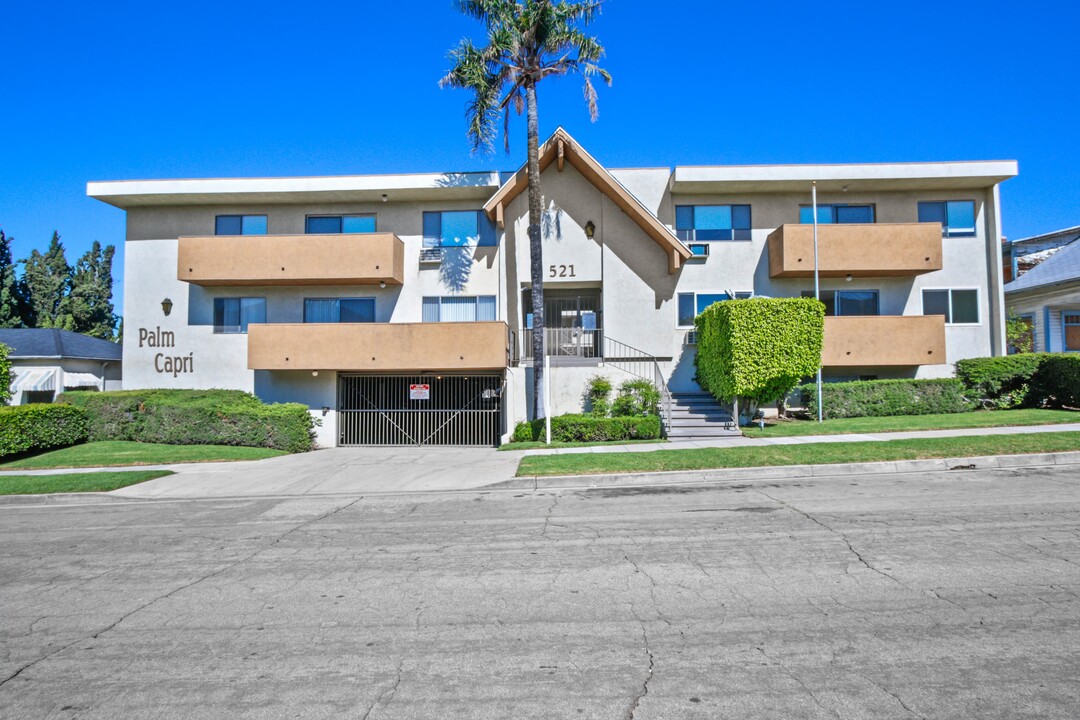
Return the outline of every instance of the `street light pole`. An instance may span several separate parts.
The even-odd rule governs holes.
[[[816,181],[815,180],[812,185],[813,240],[814,258],[814,269],[815,299],[820,301],[819,263],[818,258],[818,222]],[[819,364],[816,381],[817,388],[818,420],[819,423],[823,422],[822,370],[819,359]]]

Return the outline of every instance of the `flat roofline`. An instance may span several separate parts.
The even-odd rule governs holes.
[[[877,179],[959,178],[1006,178],[1015,176],[1018,172],[1018,163],[1013,160],[991,160],[985,161],[927,162],[815,164],[750,165],[713,166],[675,166],[675,181],[723,181],[767,180],[784,181],[788,180]]]

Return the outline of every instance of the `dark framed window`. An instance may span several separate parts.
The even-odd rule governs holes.
[[[424,247],[459,247],[492,246],[496,245],[496,234],[494,224],[483,211],[466,210],[468,211],[451,211],[423,212],[423,239]]]
[[[304,298],[304,323],[370,323],[375,322],[375,298]]]
[[[924,289],[922,293],[923,307],[923,315],[944,315],[946,324],[979,324],[978,290],[974,289]]]
[[[880,316],[879,290],[827,290],[820,293],[820,300],[825,306],[825,316]],[[802,297],[814,297],[814,291],[802,291]]]
[[[329,215],[307,216],[305,223],[305,234],[335,234],[370,233],[376,231],[376,216],[372,214],[363,215]]]
[[[918,202],[918,222],[939,222],[942,226],[942,236],[947,237],[976,236],[975,213],[975,202],[968,200],[960,201],[928,202]]]
[[[215,235],[267,235],[267,215],[218,215],[215,219]]]
[[[854,205],[850,204],[819,204],[817,207],[819,224],[846,224],[850,223],[871,224],[875,222],[875,207],[871,204]],[[813,224],[813,205],[800,205],[800,224]]]
[[[696,206],[676,206],[676,232],[679,239],[687,242],[751,240],[751,205],[698,205]]]
[[[265,298],[257,297],[240,297],[236,298],[214,298],[214,332],[220,334],[234,334],[247,332],[250,323],[266,323],[266,303]]]
[[[677,326],[682,327],[692,327],[697,316],[713,303],[733,299],[728,293],[691,293],[678,293],[678,313]],[[743,293],[736,293],[737,296]]]
[[[459,322],[492,321],[496,320],[496,296],[429,296],[422,299],[422,322]]]
[[[1066,311],[1062,313],[1063,339],[1063,349],[1068,352],[1080,351],[1080,312],[1074,311]]]

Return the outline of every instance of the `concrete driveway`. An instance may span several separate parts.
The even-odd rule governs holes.
[[[516,471],[521,453],[500,452],[491,448],[388,447],[328,449],[252,462],[209,463],[169,466],[177,474],[114,491],[113,495],[136,498],[184,498],[321,495],[351,495],[406,491],[431,491],[474,488],[511,479]]]

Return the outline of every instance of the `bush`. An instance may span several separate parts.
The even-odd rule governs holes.
[[[618,395],[612,404],[611,415],[618,417],[645,416],[659,416],[660,392],[652,382],[644,379],[626,381],[620,386]]]
[[[551,418],[552,432],[552,442],[596,442],[638,439],[658,439],[661,435],[660,417],[654,416],[614,417],[604,418],[587,415],[567,414]],[[512,442],[542,441],[545,436],[545,426],[543,418],[529,422],[522,422],[517,425],[512,437]]]
[[[11,373],[11,362],[9,358],[10,348],[6,345],[0,342],[0,405],[5,405],[11,400],[11,386],[13,379]]]
[[[0,457],[82,443],[88,439],[88,422],[86,412],[79,408],[66,405],[42,404],[31,404],[0,408]]]
[[[698,336],[698,349],[695,361],[698,384],[722,401],[742,397],[748,401],[744,407],[777,400],[787,394],[803,378],[816,372],[820,365],[824,322],[824,305],[813,298],[753,298],[714,303],[695,319]]]
[[[62,394],[58,400],[85,409],[89,420],[89,440],[128,440],[179,445],[199,444],[262,447],[298,452],[312,450],[314,422],[306,406],[294,403],[266,405],[252,394],[233,390],[134,390],[103,392],[71,392]]]
[[[1021,354],[999,357],[971,358],[955,362],[956,375],[984,407],[992,407],[1001,409],[1019,406],[1028,402],[1030,384],[1047,354]]]
[[[1063,354],[1044,354],[1043,360],[1032,380],[1030,394],[1037,402],[1055,407],[1065,407],[1080,408],[1080,355],[1061,353]]]
[[[611,410],[610,395],[613,388],[611,381],[606,377],[597,375],[588,380],[583,397],[584,408],[587,413],[601,417],[607,416]]]
[[[963,383],[959,379],[913,379],[885,380],[827,383],[823,385],[824,405],[824,417],[830,419],[854,417],[875,417],[965,412],[974,409],[974,405],[967,397]],[[814,416],[819,412],[816,383],[803,384],[799,389],[805,399],[809,413]]]

